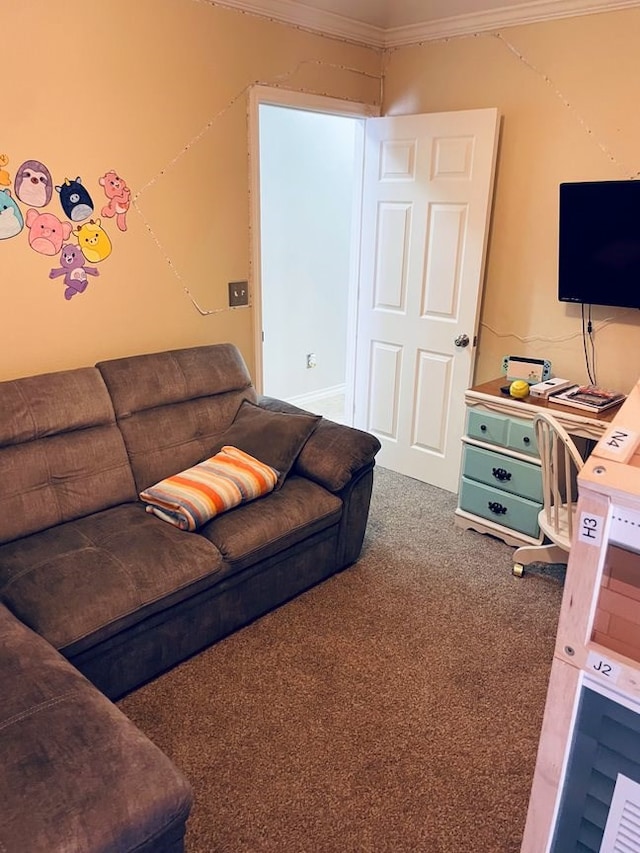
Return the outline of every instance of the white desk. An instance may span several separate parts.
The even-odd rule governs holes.
[[[553,403],[541,398],[528,397],[521,400],[515,399],[501,392],[500,388],[507,384],[505,376],[473,387],[465,393],[465,401],[468,408],[480,408],[514,417],[531,420],[538,411],[549,411],[571,435],[598,441],[619,410],[620,406],[614,407],[602,413],[594,413]]]
[[[619,410],[619,406],[602,413],[593,413],[556,404],[540,398],[515,399],[499,390],[508,382],[502,377],[473,387],[466,392],[467,421],[458,507],[456,511],[456,526],[493,535],[514,546],[539,543],[543,540],[536,520],[542,505],[541,477],[532,425],[535,414],[541,411],[550,412],[576,440],[583,455],[587,456],[593,443],[601,437]]]

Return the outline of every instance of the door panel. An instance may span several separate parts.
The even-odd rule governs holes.
[[[444,453],[447,421],[446,412],[442,410],[443,402],[450,398],[451,366],[451,359],[424,351],[419,351],[418,356],[416,405],[414,409],[414,425],[411,446],[424,450],[440,454]]]
[[[464,424],[464,393],[472,378],[485,249],[492,191],[499,116],[495,108],[449,113],[369,119],[366,123],[361,253],[356,344],[355,423],[375,433],[382,442],[379,464],[452,491],[457,491]],[[454,346],[455,339],[465,333],[471,342],[467,348]]]
[[[375,274],[375,288],[374,309],[404,310],[406,298],[407,278],[407,271],[405,260],[407,256],[410,233],[411,208],[403,203],[382,203],[380,207],[378,217],[378,237],[377,241],[378,251]]]
[[[402,347],[378,341],[372,341],[371,371],[370,382],[370,396],[371,400],[369,430],[388,439],[397,440],[399,391],[402,360]]]
[[[460,264],[466,227],[466,205],[454,205],[432,204],[429,208],[428,238],[425,282],[423,296],[423,315],[437,315],[455,319],[460,290]]]

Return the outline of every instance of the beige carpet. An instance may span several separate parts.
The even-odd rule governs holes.
[[[122,700],[118,705],[180,766],[194,786],[196,802],[188,825],[188,853],[501,853],[520,849],[562,590],[561,571],[532,571],[519,580],[511,575],[511,548],[490,537],[454,528],[455,496],[378,467],[368,534],[359,563]]]

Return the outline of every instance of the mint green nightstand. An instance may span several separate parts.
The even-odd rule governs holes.
[[[599,440],[615,415],[615,411],[593,413],[558,405],[540,398],[515,399],[500,391],[505,382],[501,377],[468,389],[464,396],[467,413],[466,433],[463,439],[463,455],[456,520],[456,526],[491,534],[512,545],[539,544],[542,540],[536,518],[542,505],[540,464],[533,430],[533,418],[537,411],[550,411],[577,442],[586,459],[590,444]]]

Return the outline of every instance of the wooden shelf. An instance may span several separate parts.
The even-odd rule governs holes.
[[[569,558],[539,747],[521,853],[537,853],[575,849],[570,835],[582,824],[587,795],[581,786],[589,784],[592,744],[585,753],[585,739],[577,732],[600,731],[593,722],[594,694],[603,697],[597,701],[608,704],[607,714],[617,718],[617,725],[629,724],[629,732],[640,733],[640,507],[640,382],[610,419],[578,477],[579,491],[575,530]],[[640,774],[637,752],[640,734],[628,753],[610,757],[611,794],[617,774],[631,766]],[[612,799],[599,802],[602,809],[609,809]]]

